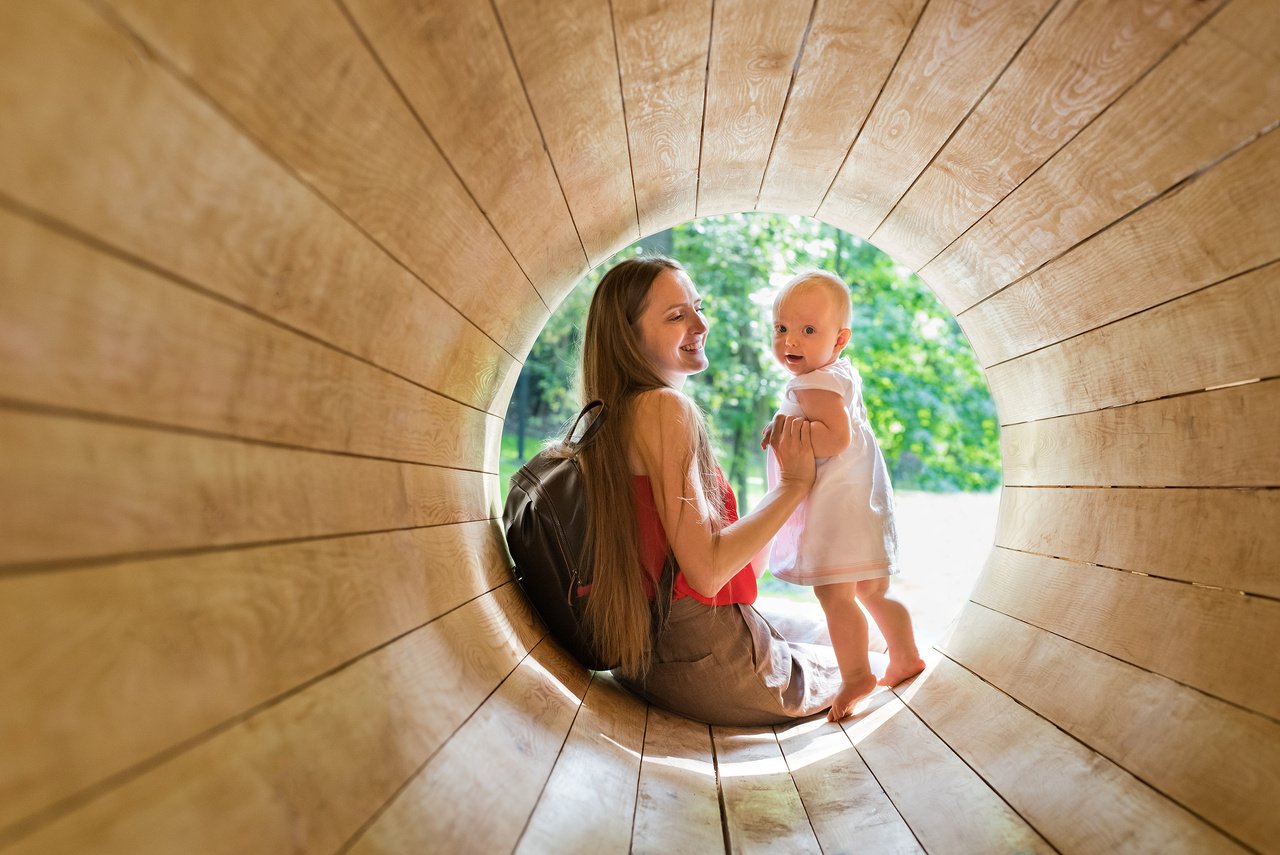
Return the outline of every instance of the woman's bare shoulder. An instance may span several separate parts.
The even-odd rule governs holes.
[[[633,470],[640,474],[652,474],[662,460],[674,453],[679,460],[687,460],[694,441],[692,421],[696,416],[696,405],[680,391],[665,387],[640,393],[635,400],[632,421],[633,455]]]
[[[678,416],[683,418],[693,413],[694,403],[680,391],[669,387],[660,387],[639,393],[635,399],[634,418],[655,422]]]

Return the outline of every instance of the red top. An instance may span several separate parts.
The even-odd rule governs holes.
[[[634,495],[641,554],[641,563],[649,578],[646,588],[652,591],[660,577],[668,546],[668,541],[659,516],[648,476],[633,475]],[[690,596],[706,605],[725,605],[734,603],[753,604],[757,596],[757,580],[752,564],[748,563],[724,585],[713,598],[704,597],[691,588],[681,570],[676,572],[672,601]],[[738,519],[736,498],[728,482],[720,475],[719,480],[724,498],[726,525]]]

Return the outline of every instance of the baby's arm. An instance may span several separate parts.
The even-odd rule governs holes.
[[[836,392],[824,389],[799,389],[793,393],[806,418],[811,422],[812,445],[815,457],[829,457],[840,453],[849,446],[852,436],[851,425],[842,396]]]

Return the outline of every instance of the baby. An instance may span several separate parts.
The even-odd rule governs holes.
[[[889,596],[889,576],[896,573],[896,539],[892,490],[885,462],[867,418],[858,371],[840,353],[851,338],[851,305],[847,286],[834,274],[818,271],[800,274],[785,285],[773,304],[774,355],[793,376],[786,386],[780,413],[804,417],[812,422],[812,444],[819,464],[811,492],[774,539],[768,565],[775,577],[797,584],[813,586],[826,618],[843,682],[827,718],[833,722],[850,715],[856,702],[877,687],[868,659],[868,627],[858,603],[867,609],[887,642],[890,662],[880,685],[892,686],[924,670],[905,605]],[[771,486],[777,482],[778,466],[770,453],[768,471]],[[766,428],[762,447],[767,448],[771,426]]]

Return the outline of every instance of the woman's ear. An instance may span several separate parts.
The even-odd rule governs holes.
[[[851,337],[851,328],[841,328],[838,332],[835,347],[837,353],[843,350],[848,343]]]

